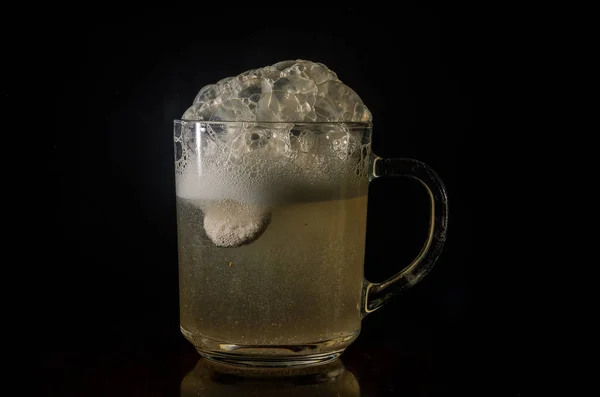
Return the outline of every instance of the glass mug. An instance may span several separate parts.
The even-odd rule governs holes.
[[[338,357],[359,335],[363,318],[383,305],[394,293],[414,285],[426,275],[439,256],[446,238],[447,222],[447,193],[441,180],[426,164],[413,159],[382,159],[371,152],[372,123],[294,123],[175,120],[174,126],[181,332],[203,357],[225,363],[256,367],[299,367],[327,363]],[[425,245],[414,261],[383,283],[372,283],[364,279],[368,185],[375,177],[413,177],[427,189],[431,201],[430,226]]]

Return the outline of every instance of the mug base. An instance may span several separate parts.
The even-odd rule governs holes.
[[[207,337],[203,335],[195,334],[181,327],[181,331],[186,338],[196,349],[201,356],[214,362],[250,368],[298,368],[315,366],[329,363],[337,359],[343,352],[359,335],[360,329],[348,334],[332,339],[303,344],[283,345],[238,344]]]
[[[203,357],[211,361],[223,364],[249,368],[302,368],[323,365],[335,361],[343,352],[343,350],[319,354],[300,356],[260,356],[236,354],[217,352],[211,352],[198,350],[198,353]]]

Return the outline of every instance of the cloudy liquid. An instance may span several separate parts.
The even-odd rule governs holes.
[[[218,247],[209,238],[203,227],[204,208],[214,205],[214,201],[177,198],[180,277],[181,327],[185,336],[199,349],[219,349],[226,344],[264,346],[309,344],[326,342],[332,350],[338,342],[344,347],[359,333],[361,317],[360,311],[365,245],[367,200],[366,181],[343,198],[283,204],[271,208],[270,224],[259,238],[248,244],[232,248]]]

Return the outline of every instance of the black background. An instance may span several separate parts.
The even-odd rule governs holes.
[[[42,269],[45,289],[42,317],[45,342],[39,346],[42,363],[52,376],[48,390],[65,392],[63,381],[87,388],[91,374],[73,368],[106,356],[125,361],[129,355],[193,351],[178,329],[178,288],[172,129],[173,120],[181,116],[202,86],[247,70],[289,59],[305,59],[326,64],[359,94],[374,116],[374,153],[386,157],[412,157],[428,163],[445,182],[450,200],[450,218],[447,244],[433,271],[419,285],[397,297],[383,309],[365,319],[361,336],[348,351],[349,356],[378,351],[393,384],[393,373],[410,368],[440,375],[434,379],[425,377],[418,382],[447,385],[469,381],[464,372],[475,369],[469,363],[477,344],[472,321],[475,257],[473,220],[480,201],[477,169],[472,148],[483,144],[473,125],[475,86],[480,78],[479,41],[468,13],[462,10],[422,9],[377,11],[347,7],[306,14],[281,8],[237,10],[225,7],[202,11],[202,7],[117,13],[103,23],[77,20],[64,23],[62,31],[54,30],[57,71],[55,109],[57,131],[55,143],[56,228],[52,233],[58,266]],[[427,221],[427,196],[416,183],[406,180],[377,180],[371,185],[365,274],[372,281],[381,281],[407,263],[418,253],[425,236]],[[397,359],[384,355],[389,348]],[[128,380],[110,383],[116,388]],[[182,371],[191,369],[186,361]]]

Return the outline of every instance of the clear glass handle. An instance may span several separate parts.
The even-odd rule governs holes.
[[[409,177],[417,180],[426,188],[430,198],[430,225],[427,239],[419,255],[406,267],[390,278],[380,283],[372,283],[366,280],[364,282],[363,297],[363,316],[368,314],[378,309],[396,293],[402,290],[415,285],[430,271],[440,254],[446,239],[448,216],[448,205],[447,192],[441,179],[429,166],[417,160],[404,158],[390,159],[384,159],[376,157],[372,164],[372,177]]]

